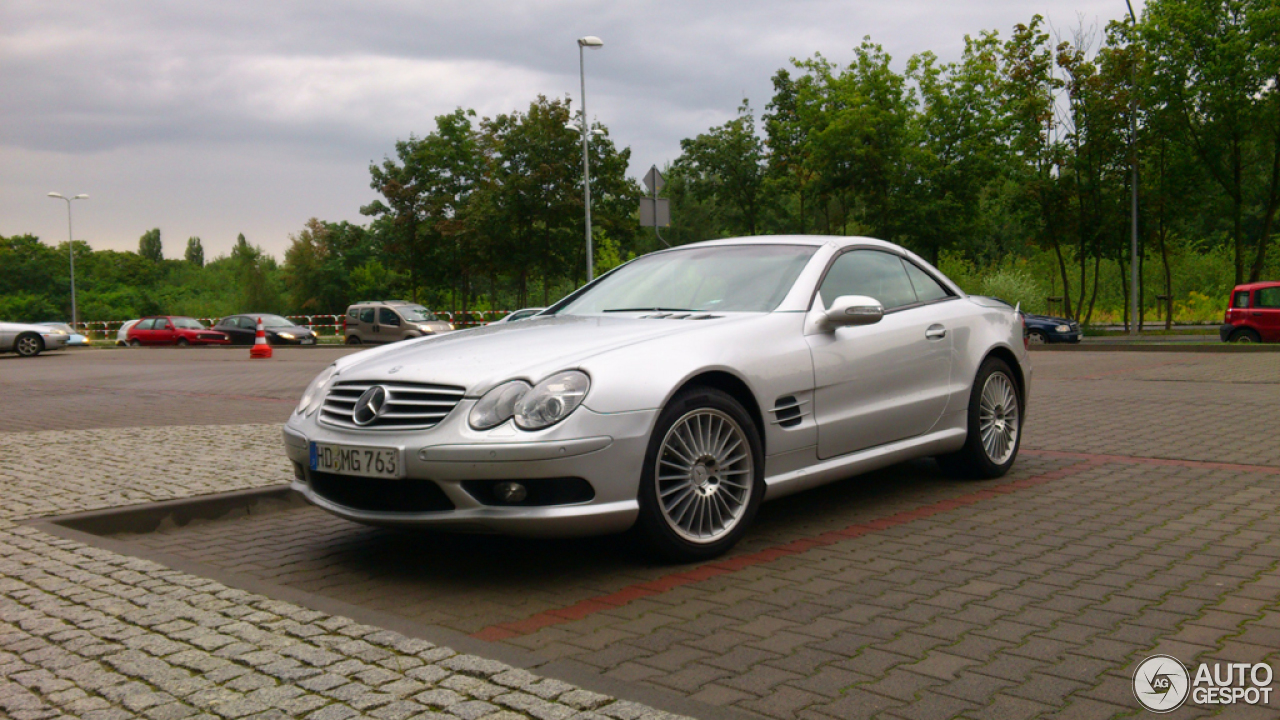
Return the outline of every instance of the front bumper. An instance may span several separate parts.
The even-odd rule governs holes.
[[[601,414],[580,406],[566,421],[545,430],[530,432],[515,429],[511,422],[485,432],[472,430],[465,421],[475,400],[465,398],[437,427],[421,431],[352,431],[320,424],[314,415],[302,419],[294,413],[283,432],[286,453],[295,466],[293,488],[314,505],[343,518],[370,525],[424,527],[450,531],[562,537],[605,534],[624,531],[634,524],[639,510],[637,495],[650,429],[656,420],[657,410]],[[314,442],[400,449],[407,480],[431,480],[453,504],[452,510],[422,511],[368,510],[345,506],[317,492],[310,464],[310,444]],[[590,484],[595,497],[588,501],[569,504],[505,506],[484,504],[462,486],[466,480],[535,480],[552,478],[582,478]],[[340,476],[342,482],[374,484],[358,476]]]
[[[54,333],[41,336],[46,351],[52,351],[64,349],[68,345],[69,339],[68,335]]]

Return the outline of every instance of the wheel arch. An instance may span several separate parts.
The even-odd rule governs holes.
[[[1013,371],[1014,381],[1017,387],[1020,405],[1019,411],[1025,415],[1027,393],[1025,372],[1015,353],[1006,346],[997,346],[989,350],[978,365],[979,369],[989,358],[997,358],[1003,361]]]
[[[767,457],[766,436],[766,426],[759,404],[749,386],[739,377],[729,372],[721,370],[706,370],[689,378],[672,394],[672,398],[691,387],[711,387],[726,393],[742,404],[755,424],[763,452]]]

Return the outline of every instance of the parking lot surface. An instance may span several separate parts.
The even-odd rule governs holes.
[[[904,464],[765,505],[747,541],[720,562],[685,566],[655,565],[623,537],[561,541],[391,532],[354,525],[301,505],[93,541],[16,521],[288,482],[277,430],[305,383],[343,349],[313,349],[252,363],[229,351],[100,351],[0,362],[0,394],[17,400],[0,420],[0,481],[7,489],[0,530],[0,710],[85,715],[84,711],[239,717],[275,709],[287,715],[453,716],[567,717],[580,712],[624,719],[668,711],[700,717],[847,718],[1117,717],[1140,713],[1131,682],[1135,666],[1150,654],[1167,653],[1186,663],[1280,661],[1280,356],[1267,354],[1038,352],[1022,453],[1013,473],[993,482],[959,482],[943,477],[930,461]],[[1183,707],[1172,716],[1278,717],[1280,702],[1273,694],[1269,707]],[[185,696],[178,681],[216,659],[223,674]],[[84,663],[96,663],[120,679],[101,688],[85,680]],[[499,658],[552,679],[535,678],[484,658]],[[125,702],[145,690],[161,700]],[[140,676],[122,656],[152,669]],[[452,639],[470,655],[444,649]]]

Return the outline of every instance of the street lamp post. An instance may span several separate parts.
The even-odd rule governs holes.
[[[583,147],[585,224],[585,232],[587,263],[587,282],[591,282],[594,278],[593,245],[591,218],[591,202],[588,146],[590,132],[585,97],[585,47],[598,48],[603,46],[603,42],[600,38],[593,36],[585,36],[577,40],[580,51],[580,71],[582,115],[582,124],[581,131]]]
[[[78,194],[69,199],[58,192],[49,192],[47,197],[62,199],[67,203],[68,218],[70,274],[71,300],[72,304],[72,327],[75,328],[78,322],[76,303],[74,263],[74,238],[72,230],[72,220],[71,201],[79,199],[88,199],[88,194]]]
[[[1130,106],[1130,146],[1132,169],[1131,192],[1131,261],[1130,284],[1130,322],[1129,335],[1138,335],[1138,322],[1139,304],[1138,300],[1139,284],[1138,213],[1138,162],[1136,140],[1137,84],[1137,66],[1135,62],[1131,72],[1133,85]],[[1125,0],[1135,31],[1135,43],[1137,29],[1136,18],[1130,0]]]

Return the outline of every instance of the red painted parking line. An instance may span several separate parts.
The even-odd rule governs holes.
[[[1160,458],[1101,454],[1095,454],[1061,451],[1022,449],[1021,454],[1033,456],[1062,459],[1074,459],[1104,463],[1139,464],[1182,467],[1268,474],[1280,474],[1280,467],[1270,466]]]
[[[601,611],[622,606],[641,598],[666,592],[676,588],[843,541],[873,533],[1055,480],[1079,474],[1107,463],[1106,456],[1090,456],[1073,465],[1036,476],[1012,481],[881,518],[754,552],[730,557],[643,583],[630,586],[609,594],[586,599],[568,607],[546,611],[521,620],[490,626],[472,634],[476,638],[488,641],[498,641],[535,632],[545,627],[572,622]]]

